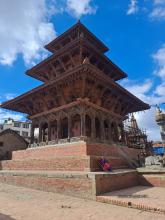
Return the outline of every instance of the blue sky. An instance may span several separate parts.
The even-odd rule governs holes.
[[[152,105],[159,104],[163,110],[165,106],[160,104],[165,102],[165,7],[165,0],[80,0],[21,0],[0,0],[0,11],[1,15],[0,22],[0,72],[1,76],[0,85],[0,102],[8,100],[41,84],[41,82],[25,75],[25,71],[49,55],[42,47],[77,22],[78,18],[84,24],[98,37],[108,46],[110,50],[106,55],[128,74],[128,78],[119,83],[144,101]],[[146,128],[150,139],[156,140],[160,139],[159,129],[154,120],[155,107],[150,110],[143,113],[136,114],[139,123],[139,127]],[[22,119],[22,115],[0,109],[0,121],[7,117],[11,116],[17,119]]]

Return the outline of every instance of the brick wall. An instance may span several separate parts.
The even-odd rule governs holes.
[[[105,173],[106,174],[96,176],[96,187],[97,195],[107,192],[113,191],[135,186],[138,185],[139,181],[138,180],[138,176],[136,171],[133,172],[123,173],[111,175],[111,177]]]
[[[88,155],[103,156],[107,156],[120,157],[120,155],[118,151],[117,146],[100,144],[88,144],[82,141],[83,142],[73,143],[68,143],[59,145],[51,146],[38,147],[36,148],[28,149],[25,151],[21,151],[13,152],[12,157],[13,160],[26,159],[33,159],[52,158],[58,156],[83,156]],[[131,149],[127,147],[123,147],[126,152],[131,155],[135,157],[137,157],[139,150],[133,149]]]
[[[102,156],[108,160],[112,165],[113,168],[125,168],[130,166],[127,161],[119,152],[117,146],[113,146],[102,144],[88,144],[82,141],[77,143],[68,143],[59,145],[30,148],[26,150],[13,152],[12,157],[12,161],[1,162],[2,169],[14,169],[35,170],[33,169],[40,170],[53,170],[84,171],[96,171],[100,170],[98,163],[98,159]],[[128,147],[123,147],[125,152],[129,155],[133,156],[137,154],[137,150],[126,148]]]
[[[13,133],[15,132],[5,131],[7,132],[2,132],[0,136],[0,142],[4,143],[3,144],[3,146],[0,146],[0,160],[3,159],[10,159],[10,155],[12,154],[12,151],[21,150],[23,150],[27,148],[27,144],[24,140],[23,142],[23,138],[17,136],[19,135],[15,134]]]
[[[137,173],[133,171],[128,172],[124,173],[120,172],[121,173],[71,173],[69,174],[65,172],[63,173],[37,172],[28,172],[24,171],[18,172],[19,171],[13,172],[5,171],[7,172],[0,173],[0,182],[11,184],[15,185],[28,187],[45,191],[49,191],[61,193],[79,197],[86,198],[94,199],[96,195],[98,195],[102,193],[120,189],[132,186],[137,185]]]
[[[45,170],[64,171],[90,171],[90,158],[86,156],[87,157],[59,157],[48,159],[30,159],[20,160],[2,161],[1,164],[1,169],[4,170]]]
[[[147,186],[152,186],[161,187],[165,187],[165,174],[159,174],[161,175],[157,174],[139,174],[139,181],[140,185]]]
[[[107,156],[120,156],[120,154],[118,150],[118,146],[114,146],[112,143],[112,145],[104,144],[87,144],[87,153],[88,155]],[[139,155],[139,150],[126,147],[127,146],[124,146],[122,147],[127,154],[137,158],[138,153]]]
[[[0,182],[1,182],[13,185],[22,186],[36,189],[46,191],[61,193],[74,196],[85,198],[91,198],[94,196],[93,193],[93,189],[92,184],[93,186],[93,180],[89,178],[77,176],[78,177],[65,177],[64,175],[60,177],[61,176],[55,177],[50,177],[46,175],[45,176],[41,175],[12,174],[8,173],[10,174],[3,174],[5,175],[0,174]]]
[[[58,156],[81,156],[86,155],[86,146],[85,142],[78,142],[80,143],[71,144],[65,143],[67,144],[63,144],[52,146],[46,146],[42,147],[30,148],[24,151],[20,151],[14,152],[12,154],[12,158],[13,160],[28,159],[39,159],[52,158]]]
[[[99,167],[98,160],[101,158],[98,156],[71,156],[69,157],[56,157],[48,159],[31,159],[17,160],[13,160],[1,161],[0,164],[2,170],[44,170],[65,171],[101,171],[101,168]],[[129,166],[128,165],[127,161],[121,158],[117,157],[105,157],[111,164],[113,168],[113,169],[122,168],[126,168]]]

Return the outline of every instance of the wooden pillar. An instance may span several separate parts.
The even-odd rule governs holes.
[[[71,135],[71,116],[69,114],[68,119],[68,139],[70,139]]]
[[[112,134],[111,123],[112,123],[110,119],[109,118],[108,129],[108,137],[109,141],[112,141],[113,137],[112,139]]]
[[[123,123],[121,123],[121,136],[122,140],[121,141],[125,143],[125,132]]]
[[[57,120],[57,142],[61,137],[61,122],[59,118]]]
[[[48,125],[48,141],[51,141],[51,122],[49,120]]]
[[[40,124],[39,127],[39,143],[42,142],[42,124]]]
[[[91,124],[92,130],[92,135],[91,135],[93,140],[94,139],[96,138],[96,130],[95,121],[95,117],[94,115],[91,119],[92,126]]]
[[[30,138],[31,136],[30,143],[33,144],[34,142],[34,128],[35,128],[32,122],[31,129],[31,133]]]
[[[115,141],[118,142],[119,141],[119,137],[118,124],[117,122],[113,123],[115,124]]]
[[[101,117],[100,122],[101,127],[100,125],[101,132],[100,130],[101,134],[101,139],[104,140],[105,140],[105,131],[104,122],[104,118]]]
[[[85,136],[86,134],[86,128],[85,119],[85,115],[83,112],[81,115],[81,136]]]

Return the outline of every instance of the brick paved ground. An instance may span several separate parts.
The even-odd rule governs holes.
[[[130,188],[106,193],[100,196],[98,196],[98,200],[101,201],[105,202],[109,202],[113,204],[117,204],[115,203],[118,202],[118,204],[125,206],[125,204],[129,204],[137,208],[154,211],[154,210],[158,210],[158,212],[161,212],[165,214],[165,188],[157,187],[137,186]]]
[[[0,220],[63,220],[98,220],[102,219],[113,220],[143,220],[164,220],[164,215],[157,214],[140,211],[139,210],[110,205],[93,201],[85,200],[58,194],[39,191],[26,188],[11,186],[4,184],[0,184]]]

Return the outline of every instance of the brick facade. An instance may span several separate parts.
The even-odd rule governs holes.
[[[9,129],[7,130],[5,130],[0,133],[0,140],[1,144],[0,149],[0,160],[7,159],[11,159],[12,151],[23,150],[27,148],[28,144],[23,138],[14,131],[13,131]]]

